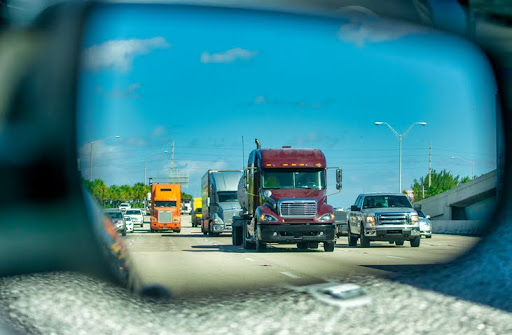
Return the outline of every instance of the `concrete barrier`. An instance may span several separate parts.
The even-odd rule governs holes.
[[[466,235],[473,235],[480,236],[488,222],[484,220],[431,220],[432,230],[434,234],[443,234]]]

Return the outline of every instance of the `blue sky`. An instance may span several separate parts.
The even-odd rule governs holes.
[[[454,156],[475,161],[475,174],[479,175],[495,169],[495,86],[490,69],[481,53],[465,41],[436,31],[390,21],[371,15],[328,20],[270,14],[255,15],[239,11],[234,12],[158,7],[142,9],[134,6],[101,9],[94,15],[85,35],[79,86],[79,138],[80,168],[85,177],[89,177],[90,142],[95,141],[93,147],[93,178],[102,178],[108,185],[144,182],[144,162],[148,177],[167,176],[170,165],[171,141],[175,142],[175,168],[189,173],[190,185],[186,192],[199,196],[200,178],[208,168],[242,168],[242,136],[246,158],[254,146],[254,138],[258,138],[264,147],[277,148],[283,146],[323,149],[329,166],[342,167],[344,176],[343,191],[329,198],[333,206],[348,207],[359,193],[374,191],[396,191],[398,187],[398,140],[386,126],[374,126],[375,121],[386,121],[401,134],[416,121],[428,122],[426,127],[415,126],[403,140],[402,189],[409,188],[414,179],[428,173],[428,146],[432,142],[432,165],[435,170],[447,169],[456,175],[471,175],[471,164]],[[332,171],[330,189],[335,192]]]

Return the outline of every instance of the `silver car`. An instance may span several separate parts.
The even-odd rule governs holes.
[[[115,228],[118,233],[120,232],[122,236],[126,236],[127,229],[126,222],[121,211],[118,209],[106,209],[104,212],[105,216],[107,216],[111,221],[114,224]]]
[[[420,236],[424,236],[427,238],[431,238],[432,236],[432,231],[430,217],[431,216],[427,215],[425,216],[423,212],[421,210],[417,210],[420,222]]]

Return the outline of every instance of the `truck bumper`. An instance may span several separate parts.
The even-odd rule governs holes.
[[[180,230],[181,228],[181,223],[168,223],[164,224],[158,223],[151,223],[151,228],[152,230],[161,231],[167,231]]]
[[[365,235],[372,240],[377,241],[386,241],[405,240],[409,240],[420,236],[420,232],[419,227],[401,228],[388,228],[365,228]]]
[[[263,225],[258,225],[258,234],[259,240],[268,243],[281,243],[285,244],[296,243],[303,241],[318,242],[334,242],[335,238],[335,224],[295,224],[277,225],[265,224]]]

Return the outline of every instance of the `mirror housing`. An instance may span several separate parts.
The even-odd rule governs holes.
[[[336,188],[337,190],[341,190],[342,188],[342,170],[338,168],[337,170],[336,168]]]
[[[350,210],[353,211],[360,211],[360,208],[355,205],[351,205]]]

